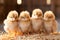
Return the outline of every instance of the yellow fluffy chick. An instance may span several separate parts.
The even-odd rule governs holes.
[[[53,12],[51,11],[46,11],[44,14],[44,26],[46,30],[46,31],[48,34],[53,33],[57,31],[57,21],[55,20],[55,16]]]
[[[41,9],[34,9],[32,13],[32,17],[31,18],[32,22],[32,26],[35,33],[38,33],[44,31],[42,30],[43,28],[43,24],[42,26],[43,22],[43,13]]]
[[[4,29],[8,34],[15,35],[22,35],[22,33],[18,26],[18,20],[17,22],[18,18],[18,12],[14,10],[15,11],[10,11],[8,14],[7,19],[4,20],[4,25],[5,23],[4,28]]]
[[[28,11],[23,11],[20,13],[19,20],[19,26],[24,34],[29,34],[29,33],[31,30],[31,26],[30,15]]]

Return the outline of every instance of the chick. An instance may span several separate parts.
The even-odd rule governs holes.
[[[43,22],[43,13],[41,9],[34,9],[32,13],[32,17],[31,17],[33,30],[35,33],[41,33],[43,30],[43,24],[42,26]]]
[[[51,11],[46,11],[44,15],[44,26],[46,30],[46,31],[48,34],[53,33],[57,31],[57,21],[55,20],[55,16],[53,12]]]
[[[29,34],[29,33],[31,30],[31,26],[30,15],[28,11],[23,11],[20,13],[19,20],[19,26],[24,34]]]
[[[17,35],[22,35],[22,33],[18,26],[18,12],[14,10],[15,11],[10,11],[7,17],[8,18],[4,20],[4,25],[5,23],[4,28],[5,32],[7,32],[9,34],[14,34],[14,36]]]

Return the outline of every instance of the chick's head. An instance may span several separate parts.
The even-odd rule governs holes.
[[[35,18],[42,18],[43,16],[42,10],[40,9],[34,9],[32,13],[32,17]]]
[[[53,12],[51,11],[46,11],[44,14],[44,20],[55,20],[55,16]]]
[[[24,20],[29,20],[30,19],[30,15],[28,11],[22,11],[20,14],[19,19]]]
[[[18,18],[18,12],[14,10],[15,11],[10,11],[7,16],[7,19],[13,19],[14,20]]]

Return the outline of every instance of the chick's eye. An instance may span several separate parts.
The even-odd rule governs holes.
[[[35,13],[34,16],[36,15]]]
[[[39,16],[43,15],[41,14],[37,15]]]
[[[52,18],[54,16],[50,15],[49,14],[49,18]]]
[[[9,17],[12,18],[14,17]]]
[[[29,18],[29,16],[25,17],[28,18]]]
[[[20,18],[24,18],[26,17],[22,17]]]

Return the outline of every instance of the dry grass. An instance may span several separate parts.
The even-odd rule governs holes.
[[[58,40],[59,39],[60,40],[60,34],[58,34],[52,35],[54,34],[49,35],[39,34],[27,35],[21,36],[17,36],[13,37],[13,36],[6,34],[8,33],[4,33],[0,35],[0,40]]]
[[[1,34],[0,36],[0,40],[11,40],[15,38],[7,34]]]

